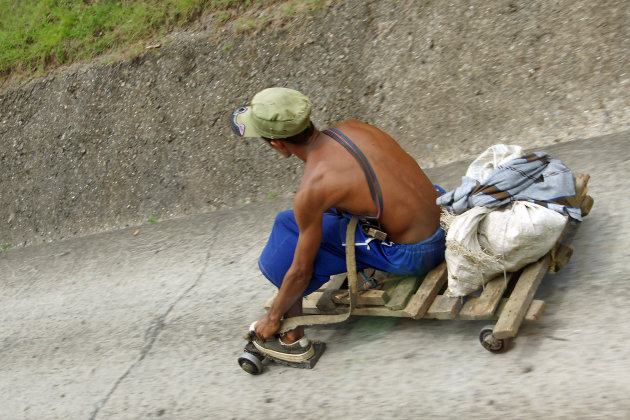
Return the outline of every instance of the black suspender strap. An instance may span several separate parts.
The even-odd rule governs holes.
[[[324,130],[323,133],[334,139],[348,150],[356,159],[360,165],[365,175],[372,198],[377,208],[377,213],[376,218],[380,219],[383,207],[383,201],[380,186],[372,167],[367,159],[360,149],[345,135],[339,130],[331,127],[330,129]]]

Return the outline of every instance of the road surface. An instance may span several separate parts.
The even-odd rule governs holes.
[[[547,301],[546,311],[539,323],[523,325],[509,352],[497,355],[484,351],[476,338],[484,322],[355,317],[343,324],[308,328],[308,336],[328,342],[327,350],[314,370],[301,370],[270,364],[263,375],[249,376],[235,362],[245,342],[241,337],[249,324],[263,314],[263,304],[273,289],[257,270],[257,258],[271,228],[275,213],[290,206],[290,200],[283,199],[53,243],[0,252],[0,419],[256,419],[279,418],[317,419],[498,418],[630,419],[630,281],[629,198],[630,132],[615,135],[560,144],[543,150],[564,161],[575,173],[590,172],[590,193],[595,199],[595,208],[570,238],[575,250],[572,260],[560,273],[546,276],[535,298]],[[457,185],[469,162],[462,162],[427,171],[433,181],[451,189]]]

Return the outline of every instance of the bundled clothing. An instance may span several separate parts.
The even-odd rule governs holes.
[[[547,207],[581,222],[581,209],[572,205],[571,198],[576,196],[574,176],[570,169],[559,160],[543,152],[534,152],[511,160],[498,166],[482,182],[466,176],[462,177],[462,184],[457,188],[439,197],[436,203],[448,211],[457,214],[462,214],[467,210],[476,206],[493,207],[498,207],[515,200],[526,200]]]

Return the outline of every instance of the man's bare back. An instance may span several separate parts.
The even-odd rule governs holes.
[[[428,238],[434,234],[439,225],[440,208],[434,203],[439,194],[414,159],[410,156],[388,135],[377,128],[356,120],[349,120],[335,126],[353,141],[365,155],[373,168],[381,188],[383,199],[383,209],[380,221],[390,240],[399,243],[416,243]],[[324,133],[319,133],[307,155],[305,169],[299,191],[316,189],[318,193],[330,206],[355,215],[376,215],[377,209],[371,197],[365,176],[358,162],[344,147]]]

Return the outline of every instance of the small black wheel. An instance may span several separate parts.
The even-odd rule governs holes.
[[[238,359],[239,366],[246,372],[253,375],[257,375],[262,373],[263,368],[262,363],[260,359],[254,355],[248,352],[243,352]]]
[[[506,348],[506,340],[502,339],[498,339],[492,335],[493,329],[493,325],[489,325],[483,327],[480,332],[479,337],[480,342],[483,347],[487,350],[493,353],[499,353],[503,352]]]

